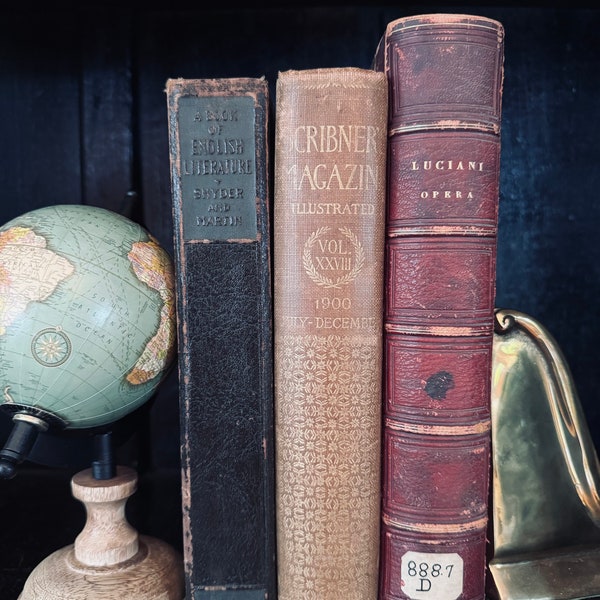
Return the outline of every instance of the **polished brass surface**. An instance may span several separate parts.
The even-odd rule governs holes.
[[[573,600],[600,597],[600,465],[566,360],[554,338],[538,321],[519,311],[497,310],[494,336],[492,386],[492,486],[491,517],[493,553],[489,564],[495,589],[489,594],[502,600]]]

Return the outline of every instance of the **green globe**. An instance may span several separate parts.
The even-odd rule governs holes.
[[[11,413],[14,420],[32,421],[43,428],[55,424],[63,428],[91,428],[114,422],[136,409],[149,399],[166,374],[174,359],[176,332],[173,264],[169,255],[144,228],[125,217],[103,208],[81,205],[54,205],[27,212],[0,227],[0,408]]]

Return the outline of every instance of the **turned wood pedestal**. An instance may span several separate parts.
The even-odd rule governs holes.
[[[141,535],[127,522],[124,505],[137,488],[137,474],[134,469],[118,466],[115,477],[103,480],[94,478],[91,469],[82,470],[71,479],[72,495],[85,505],[87,516],[85,525],[75,542],[51,554],[32,571],[18,600],[113,600],[120,597],[129,600],[182,600],[185,594],[182,557],[169,545],[157,539]]]

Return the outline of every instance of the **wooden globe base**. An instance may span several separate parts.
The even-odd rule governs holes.
[[[51,554],[32,571],[20,595],[19,600],[112,600],[123,597],[129,600],[183,600],[185,593],[182,557],[171,546],[160,540],[146,536],[140,536],[128,523],[125,516],[125,503],[137,487],[137,473],[133,469],[118,466],[116,476],[107,480],[93,479],[91,468],[74,475],[71,483],[73,495],[84,503],[87,513],[86,524],[74,543]]]

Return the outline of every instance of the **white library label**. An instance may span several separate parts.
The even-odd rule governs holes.
[[[458,553],[425,553],[409,551],[402,558],[401,566],[402,590],[409,598],[416,600],[455,600],[461,595],[463,588],[463,561]]]

